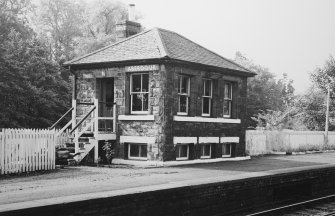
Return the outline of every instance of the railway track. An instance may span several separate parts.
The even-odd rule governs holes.
[[[270,216],[274,215],[279,216],[335,216],[335,194],[318,198],[287,205],[274,208],[246,215],[247,216]]]

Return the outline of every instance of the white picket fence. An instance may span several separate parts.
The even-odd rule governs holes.
[[[325,133],[322,131],[277,131],[255,130],[246,131],[246,153],[251,156],[256,155],[271,154],[277,152],[300,152],[320,150],[335,149],[335,132],[329,132],[328,139],[328,145],[326,146],[324,145],[325,141]]]
[[[18,173],[35,171],[42,170],[50,170],[55,168],[55,148],[62,138],[56,136],[57,132],[56,130],[38,129],[3,129],[0,133],[0,174]]]

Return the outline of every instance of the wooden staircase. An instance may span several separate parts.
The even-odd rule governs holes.
[[[58,133],[58,135],[62,135],[66,132],[68,139],[63,143],[63,147],[66,147],[72,149],[73,153],[80,153],[80,155],[76,156],[75,159],[79,164],[88,154],[95,147],[94,162],[97,162],[98,158],[98,144],[99,140],[116,140],[115,131],[115,113],[116,105],[114,104],[114,117],[98,117],[97,106],[98,105],[94,105],[89,112],[86,113],[84,117],[78,119],[75,112],[76,108],[74,107],[70,108],[56,123],[48,129],[53,129],[62,119],[72,111],[72,118]],[[99,131],[98,126],[99,121],[107,121],[113,121],[113,129],[112,133],[104,133],[103,131]],[[70,127],[73,129],[68,129]]]

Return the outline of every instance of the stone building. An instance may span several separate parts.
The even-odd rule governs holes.
[[[72,126],[75,135],[76,151],[83,151],[83,156],[93,149],[95,162],[102,154],[101,147],[106,142],[111,142],[115,158],[118,162],[123,163],[142,160],[160,162],[164,161],[202,159],[245,156],[245,122],[247,83],[247,78],[256,74],[174,32],[158,28],[140,32],[141,27],[137,22],[125,21],[117,24],[117,34],[120,40],[115,43],[94,52],[67,62],[63,65],[73,73],[74,78],[73,95]]]

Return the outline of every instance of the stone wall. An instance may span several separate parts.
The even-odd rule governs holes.
[[[175,147],[173,143],[173,136],[188,137],[225,137],[223,136],[232,137],[230,136],[240,137],[240,141],[237,145],[233,144],[232,156],[245,156],[245,125],[246,95],[247,79],[243,77],[232,76],[219,73],[205,71],[192,68],[188,68],[171,65],[167,66],[167,92],[165,104],[166,120],[167,118],[165,131],[166,137],[164,156],[164,160],[175,160]],[[179,74],[191,76],[190,77],[189,117],[200,117],[202,113],[202,90],[203,92],[202,81],[203,78],[208,78],[213,80],[212,109],[211,118],[223,118],[223,102],[224,82],[227,81],[233,83],[232,118],[237,119],[241,119],[241,124],[190,122],[181,122],[173,121],[173,116],[177,115],[178,103],[178,96],[177,92],[178,88],[178,76]],[[197,158],[200,150],[196,147],[190,156],[192,158]],[[215,155],[219,156],[222,148],[218,146]]]
[[[206,71],[195,68],[189,68],[172,65],[160,65],[159,70],[153,71],[149,71],[149,84],[150,88],[149,97],[149,114],[154,116],[154,120],[123,120],[117,119],[117,140],[115,146],[117,158],[127,159],[127,144],[119,142],[121,136],[134,136],[155,137],[155,143],[148,144],[148,160],[175,160],[175,148],[173,141],[173,136],[219,137],[228,136],[240,137],[240,143],[234,145],[233,156],[244,156],[245,152],[245,128],[244,124],[246,96],[246,78],[242,77],[232,76],[221,73]],[[213,80],[213,86],[212,109],[211,118],[219,118],[223,116],[223,100],[224,82],[227,81],[233,83],[232,118],[236,118],[241,119],[242,124],[189,122],[177,122],[173,121],[173,116],[177,115],[178,103],[178,74],[189,75],[190,77],[189,117],[201,116],[202,112],[202,78],[208,78]],[[130,115],[130,78],[131,72],[126,72],[124,67],[113,68],[86,70],[77,71],[77,102],[94,103],[96,78],[103,78],[114,77],[114,96],[117,107],[117,118],[120,115]],[[80,105],[77,110],[78,117],[88,112],[91,106]],[[213,155],[219,156],[222,148],[218,145]],[[192,158],[197,158],[199,148],[195,146]]]
[[[160,66],[160,70],[156,71],[149,71],[149,84],[150,88],[149,97],[149,115],[155,116],[153,121],[118,120],[117,123],[118,128],[117,135],[118,141],[120,136],[138,136],[155,137],[155,143],[148,144],[148,160],[162,160],[162,151],[165,141],[164,129],[165,125],[164,103],[166,88],[166,72],[164,66]],[[125,72],[119,74],[115,79],[115,96],[118,107],[118,115],[130,115],[130,77],[131,73]],[[117,158],[127,159],[127,144],[118,142],[117,147]]]

